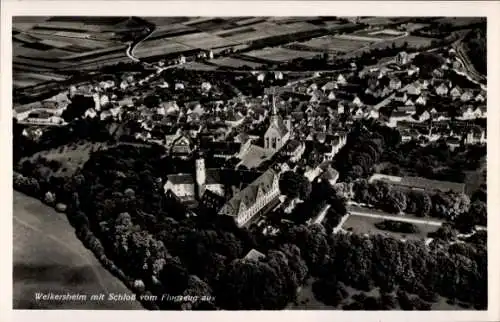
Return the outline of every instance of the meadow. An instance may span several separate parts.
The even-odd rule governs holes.
[[[143,309],[139,302],[123,301],[41,301],[35,299],[35,292],[51,292],[60,294],[73,293],[90,295],[101,293],[131,293],[124,284],[105,269],[101,265],[90,250],[86,249],[76,236],[73,228],[69,223],[64,214],[59,213],[35,199],[14,190],[13,202],[13,309],[20,309]]]
[[[342,227],[344,230],[351,231],[356,234],[380,234],[394,237],[399,239],[420,240],[425,240],[428,233],[436,231],[439,228],[436,226],[424,224],[414,224],[419,231],[416,233],[410,234],[406,234],[398,233],[379,229],[374,225],[383,221],[383,219],[377,218],[373,218],[355,215],[349,215],[348,219],[345,222]]]

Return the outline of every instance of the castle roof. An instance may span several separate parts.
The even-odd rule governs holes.
[[[269,169],[265,172],[254,181],[241,191],[230,199],[222,208],[218,213],[234,217],[238,215],[242,201],[247,208],[252,206],[257,200],[259,190],[264,194],[266,194],[272,190],[273,182],[280,175],[272,169]]]

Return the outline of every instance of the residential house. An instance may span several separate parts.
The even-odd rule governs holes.
[[[421,94],[422,86],[423,85],[419,82],[415,82],[407,86],[406,91],[407,94],[410,95],[417,96]]]
[[[406,105],[401,105],[396,108],[397,113],[398,112],[405,113],[409,115],[412,115],[416,113],[416,108],[414,104],[404,104]]]
[[[203,82],[201,85],[201,91],[204,92],[209,92],[211,90],[212,86],[209,82]]]
[[[170,153],[171,155],[182,159],[186,159],[191,155],[194,150],[194,141],[188,136],[184,134],[179,134],[172,142],[170,148]]]
[[[408,112],[395,110],[390,113],[387,123],[386,121],[386,124],[387,126],[392,127],[396,127],[398,122],[401,121],[407,120],[411,120],[411,116],[407,113]]]
[[[338,89],[337,83],[334,81],[330,81],[323,85],[321,89],[321,90],[326,93],[326,92],[330,92],[334,90],[334,89]]]
[[[444,71],[438,68],[436,69],[432,72],[433,77],[440,79],[444,77]]]
[[[329,165],[319,177],[320,179],[325,181],[329,183],[333,187],[336,183],[339,177],[339,175],[338,171],[337,171],[330,166]]]
[[[353,105],[359,107],[363,106],[364,105],[360,98],[357,96],[355,96],[352,102]]]
[[[380,96],[382,97],[386,97],[390,95],[392,92],[392,91],[389,87],[385,86],[382,91]]]
[[[341,132],[333,135],[328,135],[324,133],[317,133],[313,135],[313,141],[320,144],[325,148],[322,149],[325,160],[332,160],[333,158],[340,150],[346,144],[347,136],[345,132]]]
[[[308,95],[313,95],[311,94],[318,90],[318,85],[315,83],[310,84],[307,88],[306,93]]]
[[[409,99],[405,102],[405,106],[413,106],[416,104],[410,99]]]
[[[448,94],[449,90],[445,83],[441,83],[435,90],[437,95],[442,96],[446,96]]]
[[[353,117],[354,118],[359,119],[363,117],[364,116],[364,112],[362,107],[358,106],[353,106],[353,108],[351,110],[351,114]]]
[[[225,120],[225,124],[231,127],[236,127],[242,124],[245,120],[245,115],[244,115],[240,112],[234,113],[233,111],[232,113],[228,113]]]
[[[97,115],[97,113],[94,108],[90,108],[86,110],[84,114],[84,118],[95,118]]]
[[[461,87],[455,86],[449,93],[452,98],[453,99],[457,99],[461,97],[462,96],[462,92],[460,88]]]
[[[190,174],[172,174],[167,176],[167,180],[164,186],[165,193],[170,190],[179,198],[182,199],[193,199],[195,195],[195,178]]]
[[[477,107],[474,112],[476,116],[476,118],[486,118],[487,116],[487,106],[485,105],[481,105]]]
[[[129,87],[129,85],[127,81],[125,80],[123,80],[120,84],[120,89],[123,90],[124,90]]]
[[[467,133],[465,138],[464,140],[464,144],[470,145],[481,144],[486,144],[487,142],[486,136],[486,132],[484,128],[473,128]]]
[[[408,63],[409,59],[409,58],[408,54],[404,51],[400,52],[399,52],[396,57],[396,63],[400,65],[404,65]]]
[[[291,162],[295,162],[299,161],[303,154],[305,150],[305,143],[298,140],[289,140],[283,149],[283,154],[289,157]]]
[[[368,107],[364,112],[364,118],[369,119],[378,119],[380,115],[379,111],[376,109],[372,107]]]
[[[464,91],[460,97],[460,100],[464,102],[467,102],[471,100],[472,98],[473,100],[473,95],[471,91],[467,90],[465,91]]]
[[[397,102],[404,103],[408,100],[408,96],[407,96],[406,92],[402,91],[400,92],[396,92],[394,96],[394,100]]]
[[[392,90],[398,90],[402,87],[402,83],[400,79],[395,77],[392,77],[389,83],[389,88]]]
[[[461,115],[458,117],[457,118],[461,120],[467,120],[474,119],[477,117],[475,113],[472,105],[466,105],[468,106],[463,106],[461,109]]]
[[[420,122],[423,122],[429,120],[431,118],[431,114],[427,110],[423,112],[418,116],[417,120]]]
[[[462,143],[460,139],[455,137],[450,137],[446,138],[446,145],[449,147],[451,151],[453,151],[461,146]]]
[[[407,75],[409,76],[418,75],[420,71],[420,68],[415,66],[410,66],[407,70]]]
[[[343,103],[341,102],[339,102],[337,106],[337,112],[338,114],[342,114],[345,113],[345,107]]]
[[[424,97],[426,96],[420,95],[415,102],[416,105],[425,106],[427,102],[427,99]]]
[[[347,82],[345,78],[342,74],[339,74],[337,78],[337,84],[342,86],[347,85]]]

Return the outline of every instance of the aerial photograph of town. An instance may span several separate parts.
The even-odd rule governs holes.
[[[12,22],[13,271],[13,309],[122,310],[347,310],[488,311],[487,208],[487,90],[486,17],[280,16],[198,17],[170,16],[14,16]]]

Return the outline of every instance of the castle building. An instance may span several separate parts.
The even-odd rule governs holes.
[[[270,151],[275,152],[281,149],[286,143],[290,137],[291,128],[290,121],[288,121],[286,126],[281,116],[278,114],[275,102],[275,98],[273,94],[272,105],[272,110],[270,118],[270,125],[264,135],[264,148]]]
[[[233,217],[236,225],[240,228],[247,226],[255,218],[259,215],[271,210],[273,206],[279,204],[279,197],[280,193],[279,186],[279,173],[273,169],[269,169],[265,172],[254,181],[234,196],[223,206],[219,212],[220,215],[223,215]]]

